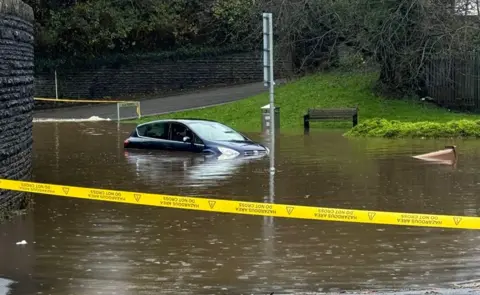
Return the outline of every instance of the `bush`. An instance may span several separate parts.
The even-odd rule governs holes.
[[[403,138],[407,137],[414,138],[452,138],[456,137],[467,138],[480,138],[480,120],[465,120],[467,119],[450,121],[445,123],[424,121],[420,122],[402,122],[395,120],[390,121],[385,119],[375,118],[364,121],[346,133],[345,136],[354,137],[372,137],[395,138]]]

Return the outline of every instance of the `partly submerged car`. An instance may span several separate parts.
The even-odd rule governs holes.
[[[216,121],[201,119],[166,119],[148,122],[138,125],[130,135],[124,142],[124,148],[153,149],[203,153],[209,155],[213,155],[220,158],[235,158],[241,156],[263,156],[269,154],[269,149],[263,145],[255,142],[238,132]]]

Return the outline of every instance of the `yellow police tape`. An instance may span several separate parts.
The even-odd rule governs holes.
[[[136,106],[136,112],[138,116],[138,118],[141,118],[140,102],[138,101],[115,100],[95,100],[75,99],[66,99],[46,98],[39,98],[35,97],[34,100],[41,101],[65,102],[86,103],[111,103],[111,104],[115,103],[125,105],[132,105],[132,104]]]
[[[87,103],[138,103],[138,101],[115,100],[97,100],[77,99],[66,99],[46,98],[40,98],[34,97],[34,100],[43,101],[62,102],[68,102]]]
[[[0,189],[19,191],[65,197],[77,198],[140,205],[144,205],[213,212],[268,216],[288,218],[361,223],[380,224],[410,226],[465,229],[480,229],[480,217],[422,214],[345,209],[314,207],[294,205],[238,201],[206,198],[202,198],[155,194],[70,186],[12,180],[0,179]]]

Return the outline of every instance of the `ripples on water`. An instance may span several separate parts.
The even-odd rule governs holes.
[[[310,291],[365,288],[374,290],[448,285],[455,281],[470,280],[479,277],[480,234],[476,231],[451,230],[326,222],[199,212],[37,196],[34,212],[12,224],[4,225],[0,248],[0,275],[18,281],[20,286],[45,294],[167,294],[256,293]],[[409,157],[414,154],[441,148],[449,142],[364,140],[343,138],[339,132],[313,133],[309,135],[282,135],[277,139],[276,168],[274,195],[270,195],[268,168],[268,159],[245,161],[210,161],[198,156],[186,154],[123,150],[122,141],[130,133],[132,126],[122,126],[118,129],[115,123],[36,123],[34,177],[36,181],[180,195],[192,195],[308,205],[379,210],[467,215],[478,216],[479,200],[479,144],[475,142],[458,142],[460,157],[458,167],[427,165]],[[13,244],[23,238],[30,243],[21,247]],[[252,138],[265,142],[261,135],[251,134]],[[28,294],[14,287],[14,294]]]

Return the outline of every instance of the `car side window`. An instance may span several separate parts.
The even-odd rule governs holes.
[[[161,122],[159,123],[154,123],[142,126],[137,128],[139,136],[140,135],[141,136],[159,139],[163,139],[168,140],[168,123]]]
[[[197,144],[204,144],[202,140],[195,134],[194,137],[194,143]]]
[[[183,138],[186,136],[191,137],[189,138],[193,139],[193,135],[192,131],[188,129],[185,125],[178,123],[171,123],[171,140],[183,142]]]

